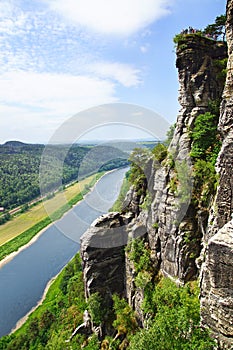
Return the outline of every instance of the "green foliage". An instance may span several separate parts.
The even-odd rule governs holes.
[[[144,270],[149,271],[151,268],[150,251],[143,239],[140,238],[134,239],[127,245],[126,250],[128,253],[129,258],[134,264],[135,269],[137,274],[138,273]]]
[[[199,309],[198,290],[197,286],[192,283],[182,287],[178,287],[175,283],[168,279],[163,278],[157,285],[154,290],[150,291],[151,297],[146,299],[151,303],[147,306],[152,312],[151,317],[146,328],[138,332],[132,337],[131,336],[129,350],[155,350],[168,350],[172,349],[177,350],[185,349],[189,350],[212,350],[214,347],[214,341],[209,337],[208,332],[202,329],[199,325],[200,318],[199,313]]]
[[[218,81],[222,82],[222,84],[223,86],[226,80],[227,70],[227,63],[228,59],[226,56],[226,58],[219,60],[215,60],[214,63],[215,67],[217,67],[219,72],[218,72],[216,76],[218,80]]]
[[[152,153],[155,159],[160,163],[166,158],[167,154],[167,148],[164,144],[160,143],[158,143],[154,148],[152,151]]]
[[[216,190],[218,181],[218,176],[216,173],[214,165],[212,162],[207,161],[200,159],[199,159],[195,162],[194,167],[194,184],[196,191],[195,189],[194,197],[201,207],[208,207],[209,201],[210,196],[214,194]]]
[[[209,203],[210,196],[215,193],[216,188],[218,179],[215,170],[215,166],[216,160],[220,150],[221,144],[218,133],[217,128],[217,124],[218,120],[217,115],[207,112],[207,113],[199,115],[196,119],[193,130],[191,133],[192,145],[191,152],[190,154],[194,161],[194,198],[201,207],[207,207]],[[215,104],[213,101],[210,105],[210,109],[214,112],[218,113],[219,102],[218,104],[218,100]]]
[[[23,213],[29,210],[29,206],[27,203],[23,205],[20,211],[20,213]]]
[[[11,216],[9,212],[7,212],[7,213],[2,215],[1,217],[0,215],[0,225],[2,225],[8,221],[11,220]]]
[[[177,194],[178,192],[178,180],[176,172],[170,180],[169,183],[169,188],[170,192],[174,193],[172,194]]]
[[[225,40],[225,35],[226,31],[225,27],[226,19],[226,15],[219,15],[221,16],[217,16],[215,20],[215,23],[208,25],[203,31],[204,34],[216,35],[218,38],[218,36],[222,36],[223,40]]]
[[[151,206],[152,200],[151,194],[147,191],[146,195],[143,202],[140,206],[141,209],[145,210],[149,210]]]
[[[131,154],[129,158],[130,164],[130,170],[129,181],[137,190],[139,195],[143,193],[146,187],[146,178],[145,169],[148,162],[151,158],[151,153],[148,149],[142,148],[135,148]]]
[[[136,287],[143,289],[147,286],[147,285],[152,279],[152,274],[150,272],[146,271],[139,271],[135,278],[135,283]]]
[[[121,299],[118,295],[113,295],[113,303],[114,301],[113,310],[114,308],[116,318],[113,323],[113,327],[117,330],[118,334],[119,335],[126,334],[128,335],[134,333],[137,327],[136,317],[134,312],[125,299]]]
[[[97,292],[92,294],[91,294],[88,300],[88,309],[90,313],[93,323],[97,324],[98,325],[102,323],[103,323],[105,316],[107,311],[105,306],[104,305],[104,301],[100,294]]]
[[[173,38],[173,41],[175,45],[178,45],[179,42],[184,39],[184,35],[182,33],[178,33],[180,34],[176,34]]]
[[[96,335],[92,335],[88,340],[88,344],[87,345],[83,347],[83,349],[88,350],[99,350],[100,348],[100,341],[99,341],[97,336]]]
[[[4,145],[0,145],[0,205],[6,209],[11,209],[29,202],[40,196],[40,190],[45,194],[51,193],[58,189],[64,185],[76,180],[78,177],[85,177],[91,174],[104,171],[109,170],[128,165],[127,154],[113,147],[107,146],[91,147],[83,147],[75,144],[71,146],[63,145],[51,145],[46,147],[46,154],[44,153],[45,147],[44,145],[17,144],[13,142],[9,142]]]
[[[159,226],[158,222],[156,222],[152,224],[152,227],[157,230],[159,227]]]
[[[217,125],[218,119],[215,115],[208,112],[204,113],[206,114],[201,114],[196,118],[194,128],[191,134],[191,137],[193,142],[192,144],[191,157],[200,159],[204,159],[215,163],[220,147],[220,142],[217,137]]]

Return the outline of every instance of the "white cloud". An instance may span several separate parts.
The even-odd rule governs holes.
[[[2,0],[0,3],[0,19],[3,18],[5,18],[12,15],[13,11],[13,5],[10,1],[6,1]]]
[[[89,66],[88,68],[90,72],[92,72],[96,75],[103,78],[109,78],[120,83],[121,84],[126,87],[130,87],[137,86],[141,83],[139,76],[141,74],[139,70],[134,68],[127,64],[119,63],[101,62],[97,62],[99,63],[94,63]]]
[[[37,73],[20,71],[22,72],[15,72],[5,73],[0,76],[0,121],[1,137],[5,139],[14,138],[30,140],[31,142],[46,141],[64,120],[82,110],[98,105],[106,103],[116,102],[114,84],[106,80],[102,80],[85,76],[74,76],[66,74]]]
[[[111,82],[85,76],[75,76],[66,74],[41,73],[18,71],[20,72],[12,72],[1,74],[0,87],[1,94],[0,97],[0,101],[10,103],[16,103],[24,105],[47,108],[55,108],[58,101],[68,101],[76,99],[78,104],[82,101],[82,106],[85,101],[101,100],[112,96],[114,92],[114,86]]]
[[[52,9],[56,11],[70,22],[87,28],[95,32],[106,34],[112,34],[124,36],[130,35],[146,27],[154,21],[169,13],[169,7],[172,1],[173,0],[103,0],[43,0],[50,5]]]

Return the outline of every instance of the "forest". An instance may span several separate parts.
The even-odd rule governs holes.
[[[27,144],[16,141],[10,141],[0,146],[0,206],[5,209],[5,216],[1,218],[3,222],[8,219],[7,211],[14,208],[27,203],[40,196],[41,191],[46,194],[57,190],[59,186],[63,186],[69,183],[94,173],[111,170],[120,167],[128,165],[128,154],[113,145],[105,145],[101,146],[87,145],[84,146],[76,144],[70,145],[55,145],[47,146],[40,144]],[[46,171],[43,171],[43,178],[40,180],[41,159],[43,159],[43,165]],[[62,161],[62,174],[60,175],[57,169]]]

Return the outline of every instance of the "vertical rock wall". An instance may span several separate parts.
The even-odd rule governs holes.
[[[233,130],[232,126],[233,120],[233,22],[233,0],[228,0],[227,5],[227,19],[226,28],[227,32],[228,54],[227,77],[221,107],[221,113],[219,123],[219,129],[223,138],[223,144],[218,159],[216,167],[219,177],[219,184],[214,204],[211,211],[211,218],[207,233],[206,240],[208,240],[205,254],[206,258],[202,267],[201,280],[201,310],[202,324],[209,327],[218,342],[220,349],[233,349],[233,248],[233,226],[232,222],[233,202],[233,174],[232,170],[233,160]]]
[[[177,64],[180,86],[179,100],[181,107],[177,120],[174,136],[169,149],[167,159],[160,164],[149,161],[150,167],[146,174],[146,182],[151,201],[145,210],[142,205],[146,194],[144,189],[141,197],[132,190],[128,195],[129,204],[125,214],[114,213],[100,219],[82,236],[81,249],[87,298],[92,292],[98,292],[111,302],[111,294],[116,293],[127,296],[129,303],[137,311],[139,320],[143,326],[143,314],[140,308],[143,298],[143,290],[135,286],[135,267],[123,250],[129,237],[143,237],[147,248],[150,252],[151,262],[155,275],[160,271],[165,275],[183,282],[194,279],[200,274],[196,262],[201,251],[203,242],[211,238],[207,246],[205,262],[202,267],[201,286],[202,323],[211,328],[221,347],[231,348],[233,324],[232,318],[233,252],[233,242],[231,218],[233,202],[233,184],[232,175],[233,153],[232,149],[233,133],[232,129],[233,111],[233,78],[232,74],[233,62],[233,0],[229,0],[228,7],[227,35],[229,46],[229,58],[227,80],[224,92],[219,127],[224,142],[218,160],[217,167],[220,177],[215,203],[211,210],[210,224],[207,231],[208,211],[203,212],[191,199],[193,190],[190,170],[192,165],[189,155],[191,148],[190,132],[194,125],[195,118],[200,114],[208,111],[209,102],[221,98],[224,86],[224,82],[216,78],[221,69],[216,62],[227,57],[226,44],[194,35],[189,35],[179,42],[177,50]],[[100,243],[102,239],[110,242],[108,247]],[[188,192],[183,191],[186,185]],[[115,233],[120,234],[116,239]],[[185,174],[185,183],[182,183]]]
[[[177,58],[176,65],[178,69],[180,88],[179,101],[181,105],[181,110],[178,116],[174,136],[170,146],[168,159],[172,157],[174,162],[168,162],[155,173],[154,182],[154,190],[151,217],[151,224],[157,223],[158,228],[157,232],[148,224],[149,238],[152,250],[157,248],[153,245],[159,240],[161,247],[161,268],[164,274],[178,279],[184,282],[196,278],[198,272],[195,260],[200,254],[203,231],[203,221],[207,221],[206,213],[201,212],[197,206],[192,203],[192,191],[191,170],[192,165],[189,156],[191,149],[190,131],[193,128],[195,119],[198,115],[207,111],[209,107],[209,102],[221,98],[224,83],[215,78],[219,71],[216,61],[226,58],[226,47],[225,43],[215,41],[194,35],[189,35],[179,42],[177,49]],[[173,189],[175,182],[177,189]]]

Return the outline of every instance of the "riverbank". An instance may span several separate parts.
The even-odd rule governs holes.
[[[12,259],[21,251],[25,249],[37,239],[54,221],[58,220],[77,203],[84,198],[84,197],[97,182],[105,173],[101,172],[93,175],[81,181],[66,188],[62,193],[58,193],[52,198],[47,200],[43,203],[40,203],[32,208],[28,211],[18,216],[11,221],[5,224],[0,227],[0,242],[6,239],[5,243],[0,246],[0,267],[1,267]],[[12,238],[9,240],[9,230],[12,234]]]

